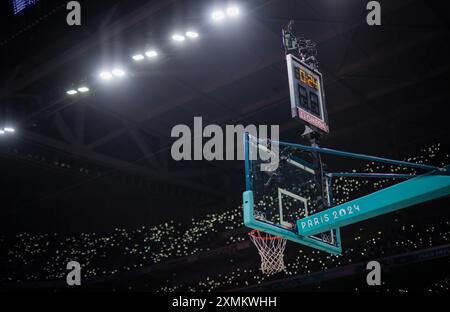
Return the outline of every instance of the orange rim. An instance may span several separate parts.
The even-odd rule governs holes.
[[[253,230],[248,234],[252,237],[256,239],[258,239],[266,241],[270,241],[279,239],[283,239],[281,237],[272,235],[267,233],[267,235],[271,235],[272,236],[265,237],[261,236],[261,231],[257,230]]]

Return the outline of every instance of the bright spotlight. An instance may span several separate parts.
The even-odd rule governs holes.
[[[99,76],[102,80],[111,80],[113,77],[113,75],[109,72],[101,72]]]
[[[5,132],[10,133],[15,133],[15,129],[11,127],[6,127],[2,130]]]
[[[74,95],[78,93],[76,90],[68,90],[66,93],[69,95]]]
[[[4,130],[0,130],[0,136],[1,136],[5,135],[5,131]]]
[[[135,55],[132,57],[134,61],[138,61],[137,62],[141,61],[145,59],[144,55],[140,54],[136,54],[138,55]]]
[[[194,31],[187,31],[186,33],[186,37],[194,39],[199,37],[199,33],[198,33]]]
[[[240,14],[240,9],[236,6],[231,6],[227,8],[227,15],[230,17],[238,17]]]
[[[117,77],[123,77],[125,76],[125,72],[124,70],[119,68],[115,68],[112,72],[113,75]]]
[[[186,37],[185,39],[185,36],[178,34],[176,34],[172,36],[172,39],[177,42],[181,42],[185,41]]]
[[[212,12],[211,17],[213,21],[219,22],[223,20],[224,20],[225,16],[225,13],[221,10],[216,10]]]
[[[83,87],[78,88],[78,91],[81,93],[85,93],[90,91],[91,90],[87,87],[85,86],[81,86]]]
[[[146,52],[145,55],[149,58],[154,58],[158,56],[158,53],[154,50],[150,50]]]

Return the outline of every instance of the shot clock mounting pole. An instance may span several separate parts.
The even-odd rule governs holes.
[[[317,52],[316,43],[303,37],[297,37],[294,33],[294,22],[292,19],[287,26],[282,29],[283,42],[287,59],[291,100],[292,117],[299,119],[304,126],[302,130],[302,138],[308,140],[311,146],[318,148],[321,137],[329,132],[324,91],[321,74],[318,70]],[[323,179],[324,165],[322,161],[320,153],[312,153],[314,167],[317,168],[315,177],[322,191],[321,198],[318,198],[318,202],[323,202],[322,198],[326,198],[325,189]]]
[[[309,66],[312,70],[318,70],[318,66],[317,53],[316,43],[310,40],[307,40],[303,37],[296,37],[293,30],[294,24],[295,23],[292,19],[287,26],[282,30],[283,42],[285,49],[286,55],[296,53],[300,60]]]

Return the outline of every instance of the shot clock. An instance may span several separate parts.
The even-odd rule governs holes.
[[[307,65],[291,54],[288,54],[287,59],[290,93],[292,116],[293,118],[297,118],[308,125],[315,130],[327,134],[329,133],[329,128],[324,96],[322,76],[320,72],[311,69]]]

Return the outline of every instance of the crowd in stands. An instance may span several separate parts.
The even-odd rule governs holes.
[[[426,287],[426,291],[430,292],[431,293],[448,293],[450,290],[450,276],[445,276],[447,277],[443,278],[435,283]]]
[[[116,228],[113,233],[82,233],[68,237],[57,233],[48,234],[22,233],[12,237],[8,236],[0,237],[0,285],[17,284],[38,281],[66,280],[66,264],[71,261],[78,261],[83,265],[83,277],[113,276],[125,272],[153,266],[175,259],[199,254],[223,246],[238,244],[249,239],[245,231],[237,231],[243,227],[242,216],[242,207],[231,210],[208,215],[200,219],[193,219],[188,222],[169,221],[162,224],[131,229]],[[264,276],[257,266],[252,268],[243,268],[236,264],[226,273],[219,273],[189,282],[174,283],[170,278],[156,285],[152,285],[152,290],[164,292],[177,291],[210,291],[236,289],[256,285],[282,277],[292,276],[326,270],[369,259],[419,250],[450,243],[450,218],[437,220],[427,223],[420,220],[413,223],[394,218],[387,231],[385,225],[380,225],[378,230],[366,233],[362,227],[359,232],[353,233],[351,239],[353,243],[346,247],[342,256],[331,255],[318,251],[302,248],[286,256],[286,270],[276,276]],[[364,187],[375,189],[382,188],[385,181],[374,181],[343,178],[336,183],[333,190],[339,202],[345,202]],[[450,160],[449,155],[442,155],[439,144],[422,151],[420,155],[406,160],[442,166]],[[426,285],[426,291],[449,291],[450,279],[444,277],[432,285]],[[398,172],[393,167],[387,166],[375,168],[368,166],[364,170],[368,172],[390,171]],[[224,233],[238,233],[231,235],[218,235]]]

